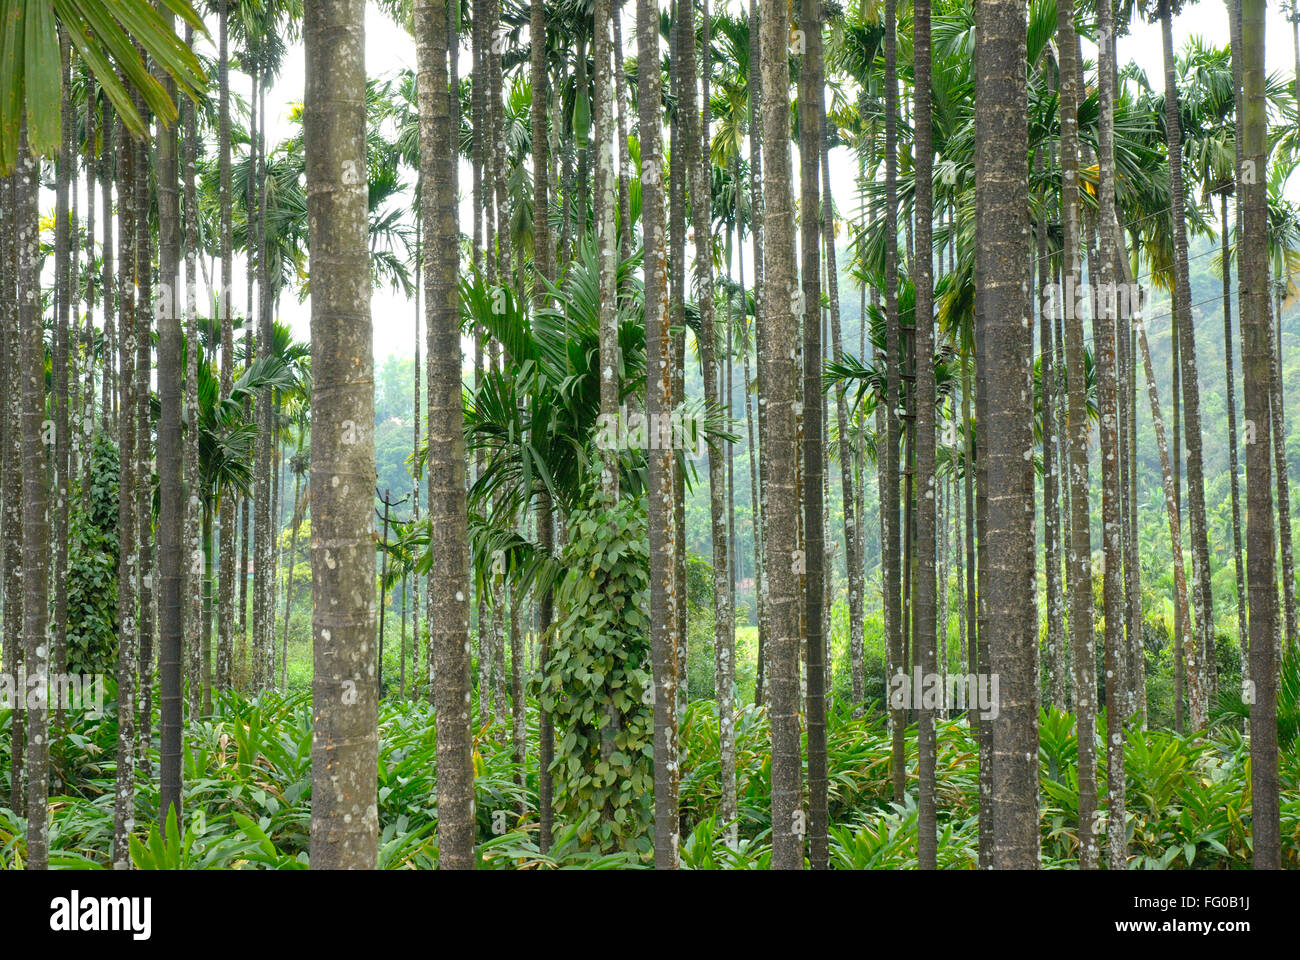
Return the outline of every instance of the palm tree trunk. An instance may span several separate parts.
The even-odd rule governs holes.
[[[707,0],[703,0],[702,68],[696,88],[694,29],[683,30],[682,66],[687,108],[684,113],[687,144],[687,161],[691,176],[691,214],[695,232],[695,275],[700,319],[699,354],[706,403],[710,408],[720,405],[714,301],[712,230],[713,211],[709,97],[710,25]],[[726,506],[726,453],[709,445],[708,462],[714,617],[715,681],[719,726],[720,771],[720,824],[733,841],[738,835],[733,687],[734,681],[734,613],[731,601],[731,578]]]
[[[966,584],[965,605],[967,667],[969,674],[977,674],[977,659],[978,630],[976,580],[975,513],[974,481],[975,477],[974,424],[971,409],[972,388],[970,375],[971,359],[964,338],[960,347],[963,438],[964,445],[962,464],[965,523],[964,540]]]
[[[1024,453],[1032,449],[1032,413],[1025,401],[1031,395],[1032,331],[1022,319],[1028,315],[1028,186],[1025,59],[1026,9],[1023,0],[988,0],[982,6],[976,50],[976,144],[981,157],[976,203],[979,231],[975,253],[980,262],[976,296],[984,302],[976,314],[986,359],[986,419],[980,418],[987,459],[987,538],[988,574],[984,604],[991,622],[998,625],[988,644],[991,673],[1000,677],[1000,711],[991,723],[993,811],[992,867],[1003,869],[1038,867],[1037,624],[1034,547],[1033,466]]]
[[[223,0],[219,11],[218,64],[219,103],[218,108],[219,178],[219,253],[221,260],[221,289],[219,299],[221,318],[220,400],[227,401],[233,389],[234,349],[232,319],[233,265],[230,110],[228,47],[228,22],[231,0]],[[217,644],[214,685],[218,693],[230,690],[234,621],[233,610],[236,556],[235,523],[237,494],[232,488],[219,491],[219,511]]]
[[[96,430],[95,402],[96,398],[95,381],[98,366],[101,376],[106,374],[107,363],[102,356],[97,364],[94,349],[95,338],[94,317],[95,297],[93,264],[95,255],[96,205],[95,189],[96,175],[93,158],[95,150],[96,131],[94,94],[96,85],[92,82],[87,84],[87,96],[84,105],[86,189],[86,245],[85,294],[86,312],[82,338],[82,355],[86,379],[84,387],[82,426],[80,488],[82,507],[88,503],[90,482],[89,478],[91,442]]]
[[[1074,301],[1081,282],[1078,169],[1078,73],[1072,0],[1063,0],[1058,5],[1058,47],[1060,60],[1061,204],[1063,227],[1063,303],[1068,403],[1068,417],[1065,427],[1069,459],[1068,470],[1070,529],[1066,568],[1069,608],[1070,644],[1073,661],[1073,691],[1078,737],[1080,868],[1091,869],[1097,867],[1099,822],[1096,817],[1095,744],[1096,679],[1095,675],[1090,523],[1088,500],[1088,452],[1089,430],[1085,396],[1083,323]]]
[[[553,277],[551,232],[549,218],[550,206],[550,156],[547,117],[548,83],[545,39],[547,35],[545,0],[530,0],[530,59],[531,115],[534,198],[534,264],[536,275],[533,288],[533,311],[544,308],[547,302],[545,281]],[[542,707],[539,716],[539,759],[538,763],[539,823],[539,848],[543,853],[549,849],[552,826],[553,779],[549,767],[553,754],[553,725],[549,711]],[[548,555],[553,547],[553,522],[547,497],[541,496],[537,505],[538,543]],[[539,629],[542,634],[540,664],[546,664],[552,607],[549,587],[539,601]]]
[[[412,462],[418,462],[420,449],[422,393],[421,370],[422,269],[423,263],[422,220],[417,216],[415,226],[414,342],[413,379],[413,419]],[[412,591],[410,602],[412,607],[412,644],[413,664],[412,693],[417,700],[420,696],[421,682],[418,666],[422,647],[420,631],[420,576],[411,577]],[[418,528],[420,517],[420,470],[412,469],[412,523]],[[290,567],[286,580],[286,612],[283,641],[285,666],[281,670],[287,670],[288,596],[292,587],[292,540],[296,538],[296,531],[291,536]],[[298,492],[295,488],[294,522],[297,526]],[[417,176],[416,197],[420,195],[420,185]],[[286,682],[282,679],[282,688]]]
[[[879,493],[884,545],[882,550],[887,682],[892,684],[899,675],[905,673],[901,600],[901,568],[899,519],[900,497],[899,470],[901,338],[898,301],[897,150],[898,97],[897,86],[897,0],[885,0],[885,59],[886,271],[885,311],[886,315],[886,448],[883,463],[884,488]],[[907,711],[894,708],[888,713],[891,736],[891,774],[894,801],[902,802],[906,787],[905,734]]]
[[[678,596],[673,572],[675,547],[672,523],[673,451],[661,449],[648,451],[648,531],[651,569],[650,606],[651,653],[654,690],[653,746],[654,752],[654,856],[657,869],[677,869],[679,832],[676,705],[679,674],[674,637]],[[645,311],[647,391],[646,414],[650,423],[667,415],[673,406],[667,293],[668,273],[664,227],[663,152],[660,111],[662,91],[658,7],[654,0],[637,0],[638,102],[641,149],[642,219],[645,248]],[[543,737],[543,762],[551,744]]]
[[[357,680],[375,674],[373,593],[375,559],[371,487],[375,471],[367,201],[365,170],[365,45],[363,0],[308,5],[304,28],[307,67],[304,118],[312,270],[312,392],[313,590],[313,704],[311,862],[316,869],[374,869],[377,853],[378,696],[374,684]],[[438,763],[445,782],[451,779],[452,766]],[[440,784],[440,800],[450,808],[445,786]]]
[[[174,809],[178,831],[185,833],[181,820],[183,648],[183,622],[181,601],[183,564],[184,454],[181,425],[183,396],[182,333],[178,308],[181,252],[181,215],[178,188],[178,138],[175,126],[167,127],[160,119],[156,136],[157,151],[156,170],[159,233],[158,388],[160,404],[157,445],[160,504],[157,536],[159,568],[160,821],[166,823],[170,811]],[[175,96],[175,84],[163,70],[156,72],[169,96]],[[169,30],[174,30],[174,14],[163,11]]]
[[[791,561],[797,548],[795,415],[796,375],[792,354],[787,350],[759,351],[761,402],[767,414],[760,422],[760,444],[767,452],[763,494],[770,625],[768,675],[772,745],[771,812],[774,869],[803,869],[802,767],[799,725],[799,610],[798,579]],[[786,4],[775,0],[761,0],[761,56],[763,140],[767,147],[763,196],[767,234],[764,239],[764,301],[760,321],[768,344],[796,343],[795,307],[798,301],[793,258],[794,243],[789,146],[789,18]]]
[[[1098,8],[1099,63],[1098,216],[1101,224],[1098,310],[1094,314],[1094,333],[1100,419],[1100,454],[1102,469],[1103,586],[1107,716],[1108,849],[1110,870],[1124,870],[1127,858],[1127,838],[1125,820],[1124,722],[1128,714],[1123,703],[1127,693],[1116,680],[1123,672],[1125,622],[1123,616],[1123,560],[1120,506],[1120,421],[1117,374],[1115,252],[1114,232],[1106,228],[1115,217],[1114,125],[1115,85],[1111,67],[1116,55],[1111,0],[1102,0]]]
[[[191,718],[197,716],[201,710],[202,676],[200,629],[202,624],[201,589],[204,583],[204,552],[202,548],[203,492],[199,464],[199,418],[198,373],[201,350],[198,323],[196,261],[198,242],[198,216],[196,170],[196,156],[199,145],[197,130],[197,107],[184,97],[180,105],[185,131],[183,155],[184,173],[184,251],[186,286],[185,397],[185,487],[187,491],[184,520],[185,555],[184,562],[188,572],[185,583],[184,648],[187,655],[188,703]],[[193,28],[186,26],[186,44],[192,44]]]
[[[628,102],[627,81],[622,34],[623,6],[626,0],[616,0],[611,17],[613,29],[612,57],[617,111],[617,138],[619,154],[618,180],[619,252],[620,263],[629,260],[632,254],[632,229],[630,207],[630,159],[626,118],[626,107]]]
[[[914,87],[915,227],[916,254],[912,267],[915,289],[916,480],[921,492],[916,510],[917,542],[913,641],[917,666],[927,683],[936,671],[936,533],[935,420],[936,389],[934,365],[932,220],[933,216],[930,13],[930,0],[915,0],[913,7]],[[921,869],[937,869],[937,839],[935,781],[936,744],[935,711],[929,703],[921,703],[918,717],[918,864]],[[1032,502],[1032,477],[1029,495]]]
[[[1182,547],[1180,511],[1177,504],[1175,475],[1166,437],[1164,420],[1161,414],[1154,370],[1144,321],[1135,317],[1134,323],[1142,356],[1153,423],[1162,465],[1162,481],[1170,534],[1175,583],[1175,623],[1178,629],[1175,641],[1179,651],[1194,664],[1196,652],[1188,609],[1189,602]],[[1117,218],[1114,224],[1116,260],[1122,272],[1125,284],[1132,290],[1133,283],[1121,227]]]
[[[1041,219],[1036,227],[1037,254],[1035,263],[1039,273],[1040,383],[1042,422],[1044,562],[1045,570],[1045,600],[1047,612],[1048,700],[1051,705],[1063,710],[1068,710],[1066,675],[1065,606],[1061,582],[1059,479],[1056,456],[1055,377],[1052,313],[1048,309],[1051,270],[1047,252],[1047,225]]]
[[[69,388],[70,343],[69,328],[74,287],[69,272],[72,259],[69,223],[69,186],[74,174],[73,121],[70,99],[70,45],[66,32],[60,29],[61,89],[66,92],[60,97],[61,144],[56,165],[55,282],[55,311],[51,363],[52,394],[55,431],[54,459],[53,550],[53,650],[44,652],[48,667],[60,676],[66,673],[68,596],[67,591],[70,457]],[[63,710],[56,704],[55,729],[63,728]],[[74,212],[73,233],[77,233]],[[50,532],[47,525],[47,543]]]
[[[1220,194],[1220,227],[1224,324],[1225,388],[1227,408],[1230,482],[1231,494],[1232,524],[1239,636],[1246,636],[1248,630],[1247,601],[1240,504],[1234,351],[1232,330],[1231,263],[1228,239],[1227,189]]]
[[[526,707],[523,691],[523,672],[525,668],[521,629],[522,596],[512,587],[510,593],[510,609],[509,638],[511,653],[511,670],[510,674],[512,717],[512,761],[515,766],[515,782],[521,797],[525,797],[526,751]],[[526,800],[521,799],[520,816],[527,815]]]
[[[594,96],[596,162],[595,167],[595,224],[599,279],[599,316],[600,416],[603,422],[614,426],[619,418],[619,354],[617,308],[618,237],[616,219],[617,201],[613,151],[614,125],[614,93],[611,81],[610,0],[594,0],[594,39],[593,50],[595,61]],[[601,491],[607,502],[612,503],[618,499],[618,445],[608,445],[602,452]]]
[[[259,692],[274,684],[273,622],[274,531],[272,505],[272,489],[274,466],[274,415],[271,386],[262,387],[256,401],[257,447],[254,474],[254,503],[253,668],[251,675],[253,690]],[[256,175],[257,181],[257,254],[258,312],[257,357],[265,362],[270,358],[272,346],[272,308],[266,245],[266,197],[265,102],[266,74],[264,66],[259,64],[258,92],[261,122],[258,132]]]
[[[428,373],[429,477],[428,503],[431,528],[446,533],[434,540],[434,568],[439,574],[429,579],[430,643],[434,654],[433,683],[439,733],[437,751],[440,809],[439,828],[440,866],[453,869],[474,868],[474,796],[469,699],[468,615],[469,569],[467,538],[466,469],[461,400],[461,361],[458,294],[456,289],[457,251],[454,245],[438,244],[430,247],[424,278]],[[449,22],[447,6],[435,0],[420,0],[416,8],[420,130],[421,181],[425,189],[422,234],[427,237],[456,236],[456,129],[450,96],[455,87],[454,25]]]
[[[128,838],[134,822],[135,701],[137,624],[136,611],[136,577],[139,560],[136,543],[135,514],[136,380],[134,374],[137,335],[133,292],[137,271],[134,191],[130,188],[134,181],[135,152],[123,125],[117,131],[118,236],[120,268],[118,272],[119,368],[120,399],[118,416],[120,469],[118,515],[119,556],[118,575],[118,730],[114,814],[113,869],[130,869]]]
[[[821,324],[821,222],[824,212],[819,192],[824,116],[824,76],[822,41],[822,6],[820,0],[801,0],[799,23],[804,47],[799,76],[800,172],[800,209],[806,212],[800,219],[803,345],[803,488],[805,545],[805,592],[807,660],[807,713],[809,813],[807,822],[810,866],[822,870],[829,868],[826,732],[826,656],[824,592],[827,578],[825,567],[824,438],[824,393],[821,380],[823,346]]]
[[[761,16],[758,0],[749,0],[749,57],[750,69],[747,81],[749,108],[749,134],[751,231],[755,328],[756,362],[765,341],[764,325],[759,322],[766,294],[763,279],[764,239],[764,220],[762,162],[763,125],[761,121],[763,85],[753,77],[754,64],[760,64]],[[756,563],[755,584],[758,627],[755,704],[764,704],[768,638],[770,634],[768,597],[762,571],[766,563],[764,559],[762,515],[765,499],[760,493],[758,480],[766,476],[766,451],[755,447],[752,426],[747,447],[750,453],[752,491],[756,507],[753,512]],[[764,435],[766,411],[763,405],[757,404],[758,435]],[[756,372],[761,392],[761,370]],[[750,402],[747,387],[746,404]],[[753,462],[757,450],[757,466]]]
[[[684,118],[681,111],[674,113],[670,125],[669,178],[669,308],[671,327],[670,334],[671,410],[679,410],[684,398],[685,327],[687,290],[685,265],[687,164],[687,151],[684,147]],[[685,495],[682,471],[676,468],[672,471],[673,537],[674,545],[673,562],[674,592],[679,601],[674,606],[674,640],[680,672],[675,710],[680,714],[689,700],[689,653],[687,627],[688,606],[686,584]],[[683,36],[692,22],[690,0],[677,0],[670,36],[670,90],[675,100],[681,103],[685,95],[683,68]],[[585,91],[585,81],[580,71],[578,88]],[[585,195],[580,201],[580,209],[585,211]]]
[[[758,633],[756,675],[754,698],[755,705],[764,705],[765,641],[767,633],[767,608],[763,577],[762,522],[758,474],[759,453],[755,441],[755,418],[752,399],[752,383],[749,358],[752,333],[747,338],[743,353],[742,368],[747,435],[747,445],[751,490],[751,515],[757,633]]]
[[[48,574],[49,537],[45,431],[44,327],[41,314],[39,228],[39,161],[27,148],[26,122],[24,118],[15,175],[16,286],[19,333],[18,354],[21,372],[22,526],[24,669],[29,685],[35,677],[39,692],[48,690],[50,657],[47,634],[49,593]],[[49,717],[45,698],[28,696],[25,720],[26,762],[27,869],[46,870],[49,866]],[[17,608],[7,606],[6,613],[17,618]]]
[[[836,390],[836,423],[840,445],[841,498],[844,518],[845,570],[847,577],[851,698],[856,710],[865,700],[865,666],[863,604],[864,575],[863,542],[857,533],[862,507],[854,479],[854,459],[858,454],[862,445],[851,439],[848,416],[848,404],[841,383]],[[822,206],[822,231],[827,269],[833,359],[839,364],[843,357],[838,285],[838,263],[835,244],[834,213],[829,156],[829,136],[822,135],[820,147],[824,198]],[[865,310],[860,315],[865,324]]]
[[[1285,441],[1284,401],[1281,358],[1281,330],[1282,300],[1280,290],[1275,296],[1274,323],[1270,318],[1270,325],[1275,336],[1270,335],[1270,412],[1272,423],[1274,466],[1277,482],[1278,528],[1281,559],[1283,624],[1284,628],[1283,638],[1289,643],[1295,642],[1296,634],[1295,570],[1291,530],[1289,480]]]
[[[0,448],[4,454],[0,468],[3,491],[4,572],[3,577],[4,611],[2,668],[6,677],[17,677],[22,660],[22,547],[22,475],[21,392],[9,390],[0,399]],[[17,290],[15,272],[17,251],[16,246],[15,178],[11,174],[0,176],[0,332],[3,338],[3,365],[0,369],[6,383],[14,383],[21,368]],[[22,731],[22,710],[10,713],[10,809],[21,816],[24,807],[22,774],[25,737]]]
[[[101,382],[101,404],[106,430],[116,430],[117,385],[115,379],[116,334],[114,319],[114,248],[112,186],[113,171],[111,164],[115,140],[115,128],[113,108],[105,102],[102,129],[102,145],[98,168],[98,174],[100,183],[104,239],[101,250],[101,285],[104,297],[103,344],[104,370]]]
[[[139,603],[139,668],[136,708],[139,713],[136,766],[142,780],[151,778],[149,747],[152,735],[153,676],[154,670],[154,587],[152,466],[151,448],[152,440],[150,395],[152,367],[152,237],[149,221],[149,151],[143,141],[135,144],[136,262],[136,394],[136,482],[139,565],[137,583]]]
[[[1243,164],[1239,165],[1237,190],[1242,204],[1242,231],[1239,243],[1239,300],[1243,338],[1243,374],[1246,423],[1254,425],[1254,444],[1247,444],[1247,542],[1250,635],[1246,692],[1254,693],[1250,705],[1253,865],[1256,870],[1280,868],[1280,838],[1276,712],[1276,662],[1274,640],[1277,600],[1270,465],[1271,424],[1269,415],[1270,347],[1267,256],[1266,139],[1264,8],[1263,0],[1240,0],[1242,49],[1242,100],[1238,126],[1243,138]]]
[[[1199,391],[1194,324],[1192,316],[1187,256],[1187,234],[1182,171],[1182,146],[1169,0],[1159,0],[1165,76],[1165,119],[1173,224],[1174,262],[1174,312],[1179,329],[1180,372],[1184,406],[1187,460],[1188,511],[1193,559],[1193,592],[1197,599],[1199,646],[1200,651],[1213,650],[1213,601],[1210,574],[1203,473]],[[1190,692],[1193,686],[1189,680],[1189,707],[1193,727],[1198,730],[1207,720],[1207,706],[1203,699],[1191,700]],[[1205,666],[1201,663],[1202,676],[1194,686],[1198,693],[1203,687]]]
[[[296,564],[296,552],[298,536],[306,505],[301,497],[302,489],[302,471],[294,468],[295,482],[294,504],[291,524],[290,541],[285,578],[285,597],[283,627],[284,643],[287,649],[290,613],[293,596],[293,575]],[[282,687],[285,682],[282,675]]]

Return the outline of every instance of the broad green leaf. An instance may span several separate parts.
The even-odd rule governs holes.
[[[28,143],[33,153],[43,155],[57,150],[61,139],[62,66],[58,33],[50,0],[26,0],[25,28],[24,77]]]

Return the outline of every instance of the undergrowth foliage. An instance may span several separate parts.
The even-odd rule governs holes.
[[[308,865],[311,717],[309,696],[266,694],[254,701],[232,694],[218,697],[213,715],[188,723],[184,754],[184,832],[158,827],[158,789],[143,779],[137,782],[138,816],[131,857],[138,868],[302,869]],[[1229,718],[1202,734],[1185,736],[1131,727],[1126,735],[1127,818],[1131,869],[1248,869],[1251,862],[1251,795],[1248,745]],[[474,745],[478,866],[487,869],[594,869],[644,867],[631,827],[601,835],[601,811],[624,809],[640,818],[650,785],[632,799],[630,775],[601,790],[579,764],[569,799],[547,854],[537,844],[537,753],[530,749],[523,787],[516,783],[508,723],[479,730]],[[738,841],[732,846],[719,819],[717,715],[713,700],[689,703],[681,721],[682,866],[691,869],[766,869],[770,864],[770,736],[765,710],[748,705],[737,712]],[[889,736],[878,711],[856,719],[847,705],[832,712],[828,732],[831,865],[840,870],[915,867],[917,820],[914,792],[901,805],[892,801]],[[422,702],[385,701],[380,708],[378,865],[385,869],[422,869],[437,866],[437,774],[432,707]],[[78,783],[78,792],[52,797],[50,835],[52,868],[108,869],[113,823],[115,692],[110,682],[104,716],[69,713],[70,730],[57,760],[65,783]],[[975,869],[978,850],[978,751],[965,719],[938,721],[938,863],[941,868]],[[1044,868],[1074,867],[1077,856],[1077,745],[1073,715],[1053,709],[1040,714],[1041,844]],[[1300,759],[1294,744],[1281,753],[1280,772],[1283,867],[1300,868]],[[0,806],[0,870],[24,865],[26,821]],[[586,763],[594,771],[601,761],[597,700],[588,704],[593,739]],[[0,736],[0,795],[8,797],[10,740]],[[914,728],[906,741],[909,787],[917,782]],[[529,698],[528,737],[537,743],[537,700]],[[1104,764],[1098,779],[1099,800],[1106,792]],[[0,710],[0,730],[8,731],[11,715]]]

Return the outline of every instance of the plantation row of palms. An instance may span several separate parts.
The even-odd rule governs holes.
[[[106,718],[38,700],[0,713],[8,807],[0,811],[0,863],[48,866],[493,867],[1186,867],[1295,865],[1300,839],[1295,733],[1300,676],[1284,398],[1284,317],[1300,255],[1300,213],[1285,193],[1300,147],[1295,79],[1265,74],[1260,0],[1230,2],[1231,44],[1172,38],[1178,6],[1009,0],[745,4],[384,0],[367,20],[364,0],[123,0],[118,4],[16,0],[0,35],[0,334],[8,393],[0,421],[4,676],[111,674]],[[409,484],[376,508],[376,370],[371,291],[383,287],[411,302]],[[306,44],[306,87],[282,142],[267,134],[288,50]],[[1117,37],[1139,18],[1161,25],[1163,77],[1120,63]],[[366,31],[408,32],[417,69],[367,75]],[[993,704],[895,693],[914,675],[993,691]],[[295,609],[310,620],[311,695],[290,689]],[[401,588],[400,694],[389,682],[384,618]],[[1224,354],[1206,361],[1205,307],[1222,312]],[[282,319],[289,296],[311,304],[309,337]],[[310,553],[310,588],[295,587],[301,545]]]

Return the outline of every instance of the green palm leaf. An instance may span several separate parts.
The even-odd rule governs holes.
[[[98,0],[1,0],[0,5],[0,171],[9,172],[17,160],[22,122],[26,116],[28,141],[33,155],[46,155],[58,148],[61,133],[62,61],[58,36],[62,31],[95,78],[132,135],[144,136],[148,127],[132,99],[138,93],[146,109],[167,125],[177,120],[177,108],[160,81],[147,69],[146,56],[174,81],[182,93],[195,99],[207,81],[197,58],[150,0],[115,0],[111,5]],[[188,0],[161,0],[161,6],[201,32],[204,25]]]

